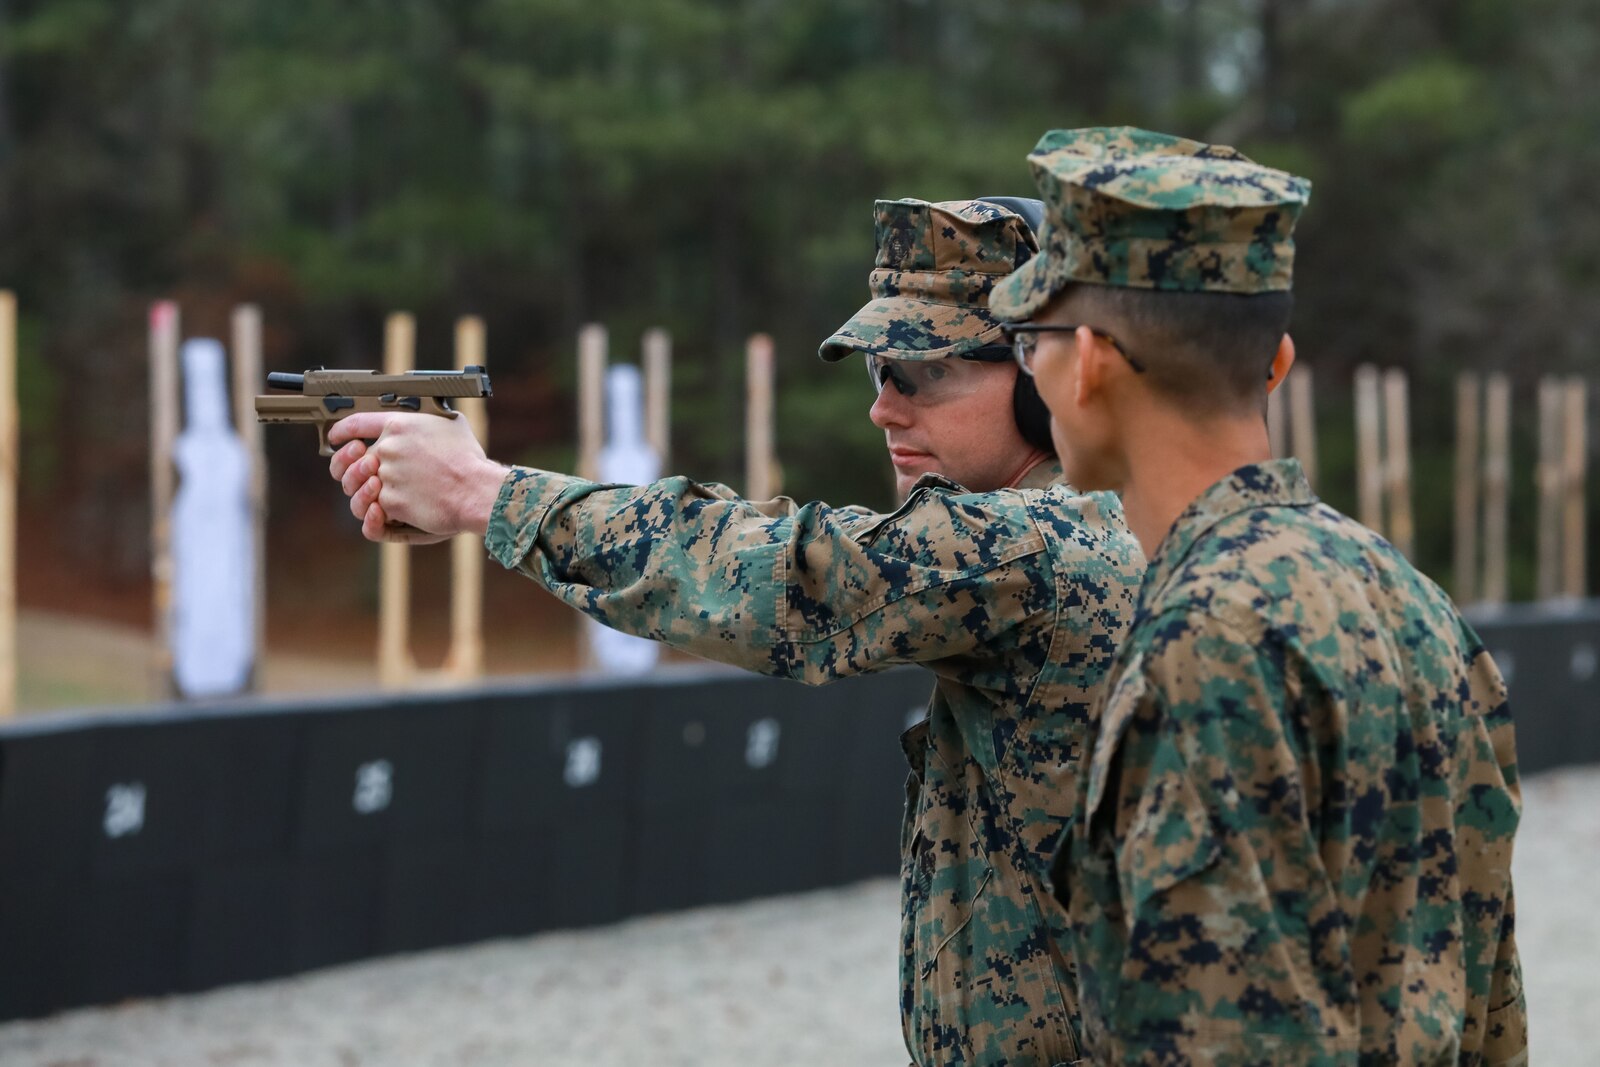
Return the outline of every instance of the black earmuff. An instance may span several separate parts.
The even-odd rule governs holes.
[[[1013,391],[1013,411],[1015,422],[1024,440],[1034,447],[1053,454],[1055,450],[1050,430],[1050,413],[1038,393],[1032,377],[1019,372]],[[1030,198],[1008,197],[979,197],[981,201],[994,204],[1018,215],[1031,232],[1037,236],[1043,225],[1044,207],[1042,201]],[[1020,266],[1031,257],[1036,243],[1031,247],[1019,247],[1016,266]]]
[[[999,196],[1001,197],[978,197],[979,201],[996,205],[1012,212],[1020,217],[1036,237],[1042,229],[1044,217],[1044,206],[1041,200],[1029,198]]]
[[[1025,441],[1034,447],[1051,454],[1056,452],[1050,429],[1050,412],[1040,396],[1032,377],[1019,371],[1013,391],[1013,414],[1018,429]]]

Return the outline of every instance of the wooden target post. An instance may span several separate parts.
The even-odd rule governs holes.
[[[464,532],[451,540],[451,581],[450,644],[441,670],[419,670],[410,646],[410,545],[385,543],[380,546],[380,575],[378,669],[380,686],[391,689],[413,686],[435,687],[480,677],[483,669],[482,618],[483,551],[481,537]],[[415,320],[408,313],[394,313],[386,321],[384,374],[404,374],[415,370]],[[481,319],[468,316],[457,321],[455,335],[455,369],[485,365],[485,331]],[[455,398],[452,402],[482,445],[487,443],[487,412],[482,398]]]
[[[1290,454],[1287,429],[1289,420],[1288,403],[1285,397],[1286,382],[1268,395],[1267,412],[1267,425],[1270,451],[1273,458],[1284,458]]]
[[[416,669],[409,650],[410,563],[409,545],[383,542],[380,547],[380,576],[378,670],[380,686],[389,689],[404,687],[412,678]],[[407,373],[415,369],[415,321],[409,313],[395,313],[388,317],[385,330],[384,372],[391,375]]]
[[[0,720],[15,716],[17,703],[16,598],[16,555],[17,487],[19,472],[19,448],[17,388],[18,336],[16,299],[12,292],[0,290]]]
[[[1394,368],[1384,371],[1370,365],[1358,366],[1355,379],[1359,520],[1384,536],[1404,555],[1413,557],[1415,546],[1409,442],[1408,387],[1405,371]]]
[[[248,494],[252,517],[254,648],[251,688],[259,688],[265,672],[267,605],[266,535],[268,512],[267,477],[263,429],[255,415],[254,398],[262,384],[262,321],[260,309],[253,305],[240,305],[234,309],[231,320],[231,357],[236,431],[247,451],[250,460]]]
[[[1563,545],[1561,595],[1568,599],[1582,599],[1587,593],[1586,541],[1587,427],[1588,394],[1586,381],[1575,375],[1565,383],[1563,393]]]
[[[1465,373],[1457,380],[1456,403],[1455,489],[1453,556],[1453,592],[1457,603],[1464,605],[1475,603],[1478,597],[1477,569],[1478,565],[1478,523],[1480,507],[1479,479],[1481,444],[1481,383],[1477,373]]]
[[[662,471],[666,473],[670,455],[671,339],[664,329],[650,329],[642,337],[642,353],[645,401],[645,434],[647,443],[658,459]]]
[[[770,335],[758,334],[748,339],[746,356],[746,500],[768,501],[778,494],[778,474],[774,451],[773,417],[774,405],[774,349]]]
[[[1511,387],[1506,374],[1498,373],[1488,376],[1485,389],[1485,405],[1483,477],[1484,508],[1483,529],[1483,576],[1480,602],[1487,606],[1502,606],[1508,598],[1508,538],[1509,520]]]
[[[1404,370],[1390,368],[1383,378],[1385,437],[1387,455],[1384,467],[1389,517],[1389,539],[1408,559],[1415,556],[1415,534],[1412,504],[1412,476],[1409,445],[1408,382]]]
[[[485,553],[482,538],[472,532],[460,533],[452,540],[451,617],[451,645],[445,661],[444,673],[454,680],[465,681],[479,677],[483,670],[482,611],[483,566]],[[455,368],[462,371],[469,366],[485,366],[485,329],[481,318],[471,316],[458,319],[455,334]],[[467,421],[479,443],[487,450],[488,438],[488,419],[486,401],[480,398],[460,398],[453,403]]]
[[[1357,432],[1358,517],[1360,522],[1381,534],[1384,530],[1383,496],[1384,480],[1381,427],[1380,373],[1375,366],[1363,365],[1356,369],[1354,385]]]
[[[1270,451],[1275,458],[1294,457],[1299,461],[1309,483],[1315,485],[1317,478],[1317,456],[1312,373],[1309,366],[1296,364],[1283,383],[1268,396],[1268,430]]]
[[[604,445],[604,384],[608,360],[608,332],[602,324],[590,323],[580,329],[578,340],[578,440],[577,475],[591,481],[599,480],[599,457]],[[587,622],[580,617],[576,622],[576,668],[581,671],[589,671],[597,667]]]
[[[153,668],[156,690],[169,696],[175,695],[171,641],[172,586],[174,571],[171,537],[171,516],[175,493],[174,449],[179,430],[179,392],[178,361],[180,322],[178,305],[172,301],[162,301],[152,305],[149,315],[150,396],[150,473],[152,612],[155,635]]]
[[[1539,499],[1537,592],[1540,600],[1578,600],[1587,592],[1586,556],[1587,388],[1583,379],[1548,376],[1539,382],[1539,456],[1536,476]]]
[[[593,481],[599,479],[599,456],[604,444],[604,382],[608,359],[608,333],[603,325],[591,323],[581,328],[579,335],[578,425],[579,437],[577,473],[580,478]]]
[[[1318,480],[1318,457],[1316,441],[1315,408],[1313,390],[1314,380],[1311,366],[1298,365],[1288,376],[1284,384],[1289,389],[1290,439],[1293,454],[1299,461],[1309,484],[1314,487]]]
[[[1561,589],[1561,512],[1564,475],[1562,448],[1563,383],[1558,379],[1546,376],[1540,379],[1537,392],[1538,428],[1538,457],[1535,475],[1538,500],[1536,595],[1542,601],[1556,599]]]

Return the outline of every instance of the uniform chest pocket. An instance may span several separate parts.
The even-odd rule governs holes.
[[[903,860],[911,944],[918,973],[926,975],[949,937],[969,920],[973,903],[987,881],[991,868],[972,823],[972,793],[961,772],[947,765],[934,746],[929,746],[915,819]]]
[[[1019,877],[1010,850],[997,842],[987,846],[976,806],[985,803],[982,771],[968,760],[957,773],[930,750],[917,829],[906,858],[908,880],[906,1036],[920,1063],[1053,1063],[1073,1061],[1078,1054],[1069,1001],[1051,964],[1046,934],[1028,897],[1036,890]]]
[[[902,973],[906,1038],[919,1063],[971,1062],[972,1058],[967,1026],[971,1021],[971,924],[975,905],[993,873],[979,849],[964,809],[966,799],[951,789],[944,768],[930,757],[916,822],[903,863],[904,909],[903,930],[905,965]]]
[[[1155,896],[1204,871],[1222,855],[1222,840],[1206,802],[1177,750],[1147,723],[1134,726],[1135,715],[1157,713],[1135,660],[1105,703],[1090,763],[1087,794],[1082,826],[1087,854],[1115,858],[1115,875],[1126,905],[1136,908]]]

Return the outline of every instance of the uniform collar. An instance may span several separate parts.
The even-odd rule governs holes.
[[[1303,507],[1319,502],[1296,459],[1280,459],[1241,467],[1207,489],[1186,508],[1175,521],[1151,558],[1142,590],[1141,603],[1146,604],[1157,597],[1197,543],[1218,524],[1239,513],[1266,507]]]
[[[1065,482],[1064,470],[1058,458],[1053,455],[1046,455],[1011,482],[1010,487],[1020,489],[1044,489]]]

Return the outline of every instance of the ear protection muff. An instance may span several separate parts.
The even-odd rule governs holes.
[[[1033,378],[1019,372],[1013,392],[1013,413],[1016,424],[1024,440],[1034,447],[1054,454],[1054,445],[1050,431],[1050,414],[1038,393]],[[1037,235],[1043,226],[1044,204],[1038,199],[1014,197],[979,197],[980,201],[993,204],[1008,210],[1019,216],[1033,234]],[[1018,266],[1031,257],[1032,249],[1018,248]]]
[[[1006,209],[1021,217],[1036,238],[1042,228],[1044,213],[1044,206],[1041,200],[1029,198],[999,196],[1001,197],[978,197],[978,201],[992,204]]]
[[[1050,430],[1050,413],[1039,394],[1032,377],[1019,371],[1014,387],[1012,403],[1015,422],[1021,435],[1027,443],[1045,452],[1055,454],[1055,447]]]

